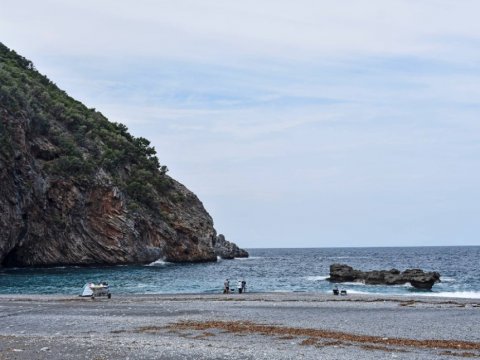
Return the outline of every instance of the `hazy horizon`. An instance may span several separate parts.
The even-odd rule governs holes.
[[[74,98],[103,113],[109,120],[126,124],[133,135],[149,138],[170,175],[195,192],[213,218],[217,231],[244,248],[403,247],[408,246],[478,246],[479,217],[480,209],[480,50],[479,2],[468,0],[361,2],[350,0],[339,3],[308,0],[229,3],[210,0],[180,0],[173,3],[145,0],[116,2],[87,0],[73,4],[53,0],[39,2],[4,0],[0,12],[0,42],[34,62],[36,68]]]
[[[421,245],[401,246],[395,245],[387,246],[380,245],[376,246],[343,246],[333,247],[329,246],[307,247],[245,247],[245,249],[250,250],[258,250],[281,249],[348,249],[363,248],[361,249],[370,248],[429,248],[433,247],[437,248],[442,247],[480,247],[480,245]]]

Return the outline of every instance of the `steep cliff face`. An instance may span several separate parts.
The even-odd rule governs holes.
[[[71,98],[35,70],[32,63],[0,44],[0,266],[34,266],[148,263],[160,258],[174,262],[216,261],[218,253],[215,249],[216,235],[212,219],[196,196],[182,185],[167,175],[167,169],[159,163],[154,150],[146,139],[132,137],[123,125],[110,122],[94,109],[89,109]]]

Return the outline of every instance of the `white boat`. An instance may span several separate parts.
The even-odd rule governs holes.
[[[108,283],[101,283],[97,284],[93,283],[86,283],[83,288],[82,293],[79,295],[82,297],[90,297],[94,299],[99,296],[107,296],[109,300],[111,298],[111,294],[109,290],[109,286]]]

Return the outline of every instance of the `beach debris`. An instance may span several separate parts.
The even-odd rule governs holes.
[[[420,269],[408,269],[402,272],[396,269],[367,271],[356,270],[345,264],[340,264],[336,263],[331,265],[330,266],[330,276],[327,280],[331,282],[339,283],[344,282],[358,282],[371,285],[400,285],[409,283],[414,287],[418,289],[430,290],[436,282],[440,282],[440,274],[437,272],[425,272]]]
[[[439,350],[462,351],[467,351],[474,352],[477,356],[480,351],[480,343],[471,341],[443,339],[423,339],[395,338],[379,336],[366,335],[321,329],[307,328],[299,328],[273,325],[263,324],[246,321],[207,321],[203,322],[191,321],[183,321],[177,323],[171,324],[164,328],[171,330],[184,331],[192,330],[205,332],[206,331],[217,330],[238,334],[257,334],[276,337],[283,336],[292,336],[304,338],[303,345],[313,345],[317,342],[321,342],[326,345],[325,341],[334,341],[335,345],[340,341],[343,345],[348,344],[353,344],[382,347],[386,350],[390,349],[400,353],[406,349],[419,348]]]

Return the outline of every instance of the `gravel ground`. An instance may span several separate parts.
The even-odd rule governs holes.
[[[303,293],[275,293],[253,294],[220,295],[179,295],[115,296],[110,300],[103,298],[92,300],[88,298],[51,296],[0,296],[0,359],[228,359],[387,359],[458,359],[462,357],[480,358],[480,300],[347,295],[343,297]],[[428,340],[442,340],[435,343]]]

